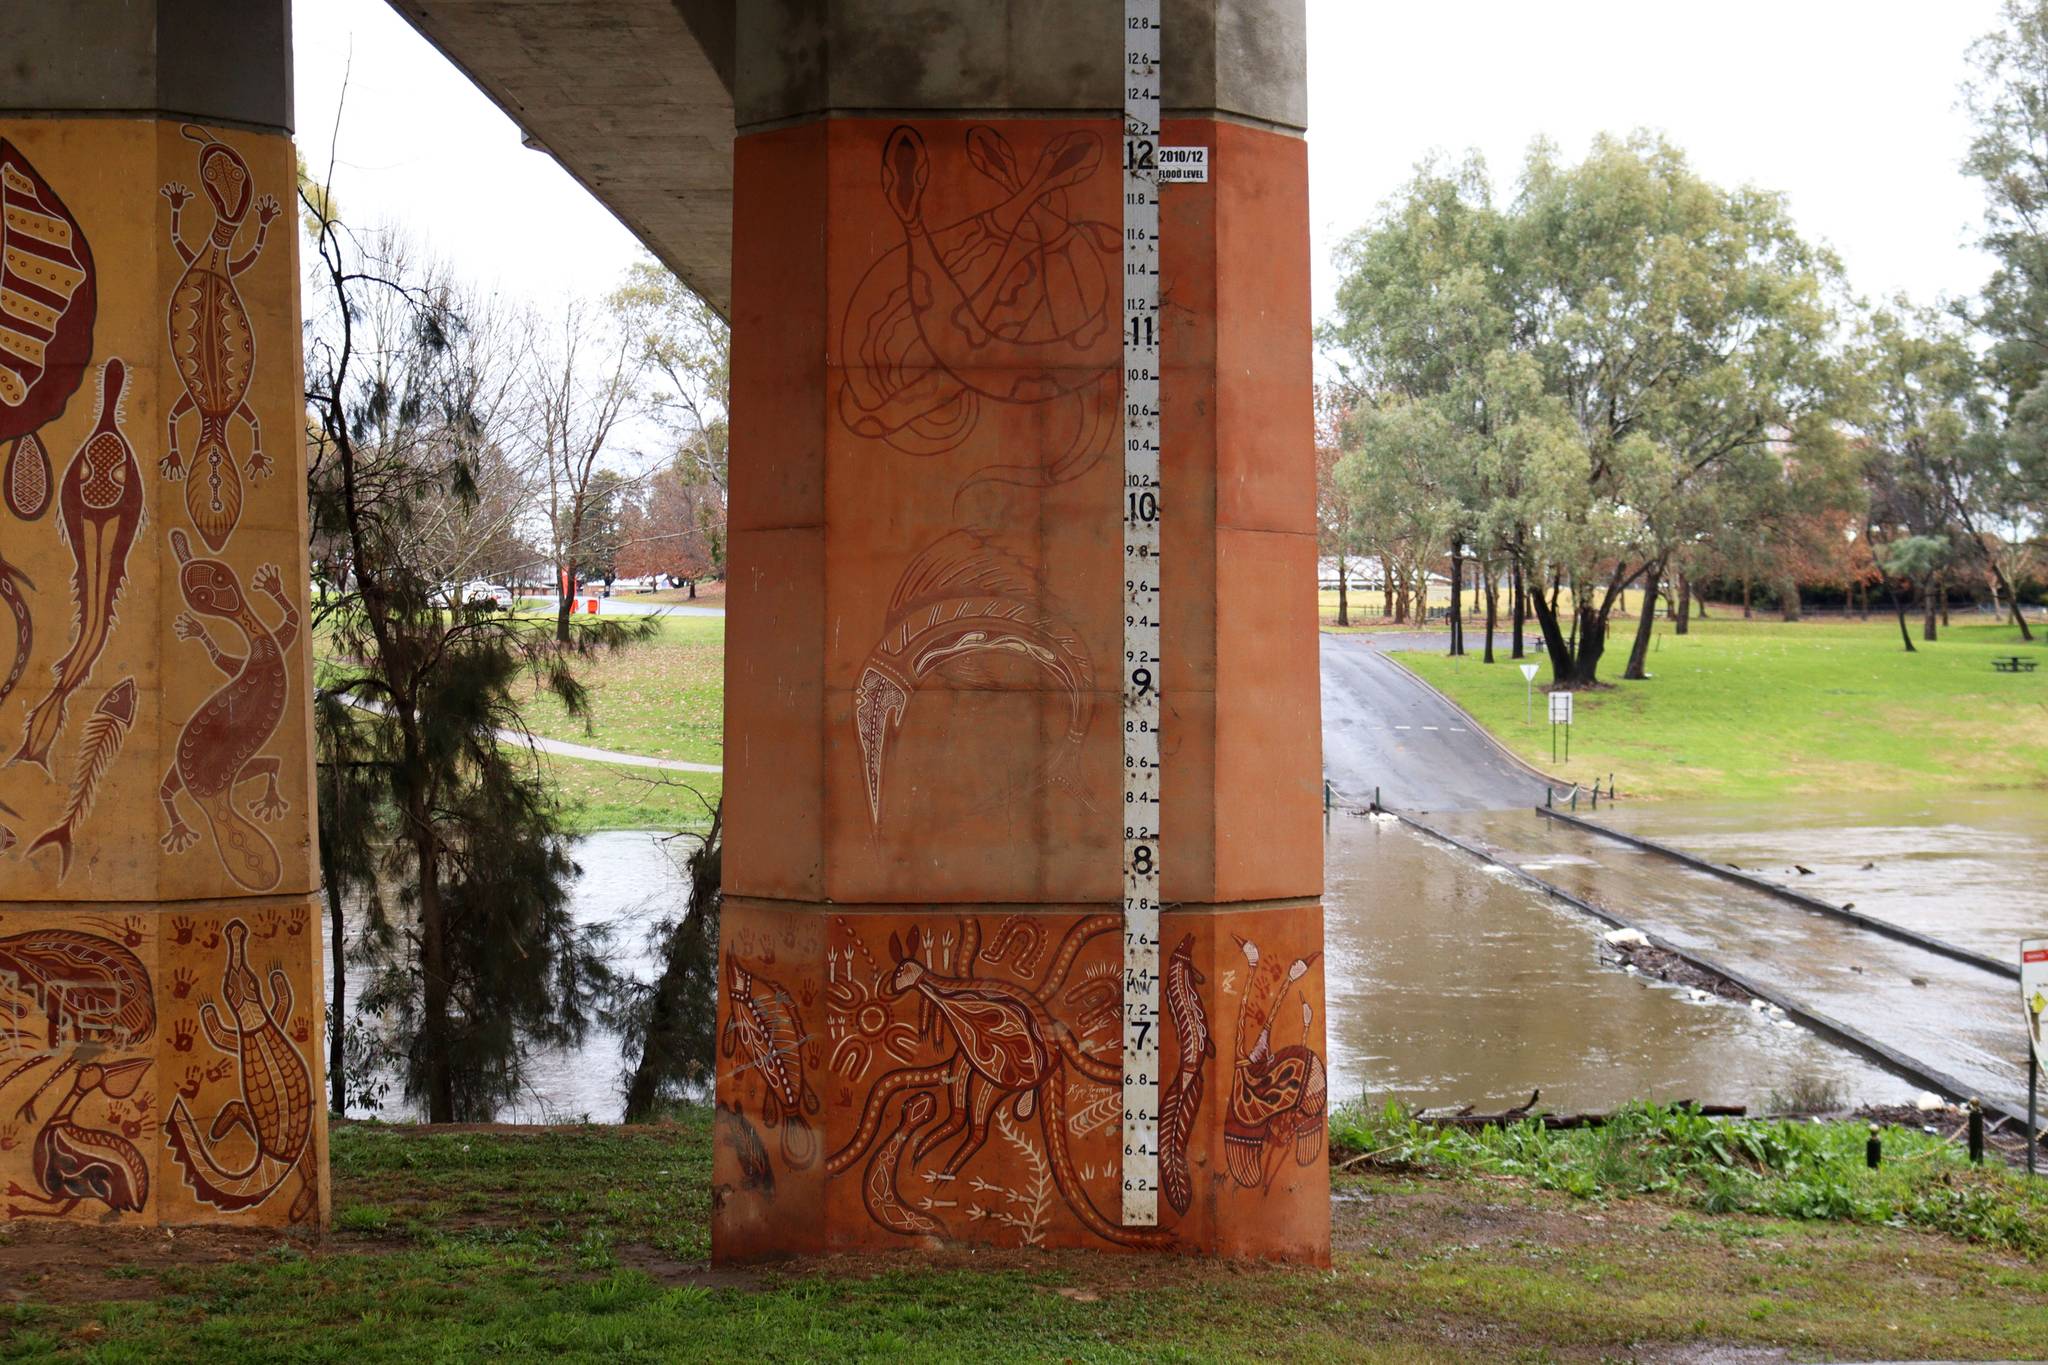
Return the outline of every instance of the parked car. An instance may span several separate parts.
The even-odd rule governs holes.
[[[449,593],[451,602],[467,605],[486,603],[499,609],[509,609],[513,604],[513,595],[505,588],[480,579],[468,581]]]

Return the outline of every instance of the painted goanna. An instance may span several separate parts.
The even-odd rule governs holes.
[[[299,614],[283,591],[280,571],[266,564],[253,576],[253,586],[271,598],[282,614],[274,632],[259,618],[233,570],[218,560],[193,557],[184,532],[173,530],[169,539],[180,563],[179,580],[183,600],[195,612],[231,623],[245,636],[248,654],[229,656],[216,645],[201,620],[185,612],[173,624],[180,639],[201,641],[215,667],[228,679],[185,723],[158,795],[170,824],[160,843],[171,853],[184,852],[199,836],[181,817],[177,796],[188,792],[206,816],[226,871],[239,884],[256,893],[272,890],[282,877],[279,858],[273,843],[233,805],[234,791],[243,782],[262,776],[267,788],[249,809],[260,818],[274,821],[290,808],[279,790],[280,759],[260,754],[281,721],[289,692],[285,655],[298,637]]]

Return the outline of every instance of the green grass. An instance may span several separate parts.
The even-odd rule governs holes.
[[[1619,620],[1601,672],[1613,686],[1579,694],[1570,763],[1552,764],[1542,690],[1550,673],[1539,653],[1534,723],[1524,724],[1524,681],[1502,647],[1495,664],[1416,651],[1398,654],[1400,661],[1451,697],[1513,750],[1545,770],[1572,774],[1613,773],[1624,794],[1640,797],[1766,799],[1847,791],[1870,793],[1927,788],[2038,787],[2048,783],[2048,668],[2020,676],[1993,672],[1990,658],[2022,649],[2013,626],[1961,625],[1906,655],[1893,621],[1807,623],[1743,622],[1716,618],[1679,637],[1660,621],[1646,682],[1620,682],[1634,623]]]
[[[713,617],[661,617],[654,639],[601,657],[584,667],[582,675],[593,696],[589,726],[569,716],[552,694],[538,693],[524,709],[527,723],[537,735],[627,753],[705,763],[722,762],[724,619]]]
[[[671,830],[708,828],[710,809],[721,797],[721,775],[669,771],[544,755],[541,759],[563,802],[565,828],[576,834],[623,829]]]
[[[906,1247],[893,1254],[727,1272],[704,1269],[712,1195],[708,1114],[695,1109],[658,1128],[467,1131],[338,1124],[332,1137],[335,1231],[316,1243],[255,1235],[215,1240],[86,1228],[71,1230],[81,1256],[121,1268],[119,1277],[39,1258],[0,1258],[0,1358],[406,1361],[469,1359],[1361,1360],[1618,1358],[1701,1342],[1787,1349],[1800,1356],[1993,1356],[2034,1353],[2048,1337],[2048,1267],[2005,1246],[1877,1223],[1709,1212],[1683,1193],[1635,1177],[1672,1115],[1627,1136],[1598,1195],[1577,1198],[1509,1168],[1523,1139],[1507,1135],[1485,1160],[1412,1136],[1398,1168],[1338,1176],[1331,1269],[1213,1265],[1125,1255],[988,1253]],[[1340,1119],[1336,1136],[1378,1141],[1400,1136],[1367,1115]],[[1960,1178],[1952,1157],[1927,1157],[1926,1188]]]
[[[1331,1120],[1331,1147],[1390,1165],[1523,1178],[1540,1187],[1595,1201],[1655,1194],[1710,1213],[1744,1212],[1800,1220],[1829,1220],[1925,1228],[2038,1256],[2048,1252],[2048,1201],[2027,1190],[2026,1178],[1997,1164],[1973,1167],[1957,1144],[1924,1132],[1890,1125],[1881,1131],[1882,1159],[1878,1170],[1866,1166],[1867,1130],[1854,1124],[1775,1121],[1727,1122],[1701,1116],[1690,1108],[1628,1105],[1603,1126],[1549,1132],[1538,1120],[1474,1131],[1418,1123],[1396,1104],[1377,1111],[1342,1109]]]

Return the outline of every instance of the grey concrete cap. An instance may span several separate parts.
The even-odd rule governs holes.
[[[0,112],[23,114],[157,114],[290,132],[294,115],[290,0],[7,0],[0,13]]]
[[[1122,5],[1112,0],[749,0],[738,7],[734,93],[736,122],[741,129],[809,115],[866,111],[1111,112],[1122,108]],[[1306,125],[1304,0],[1164,0],[1164,102],[1169,113],[1221,113],[1296,130]]]

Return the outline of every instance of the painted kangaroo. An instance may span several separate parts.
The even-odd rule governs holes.
[[[219,649],[202,621],[185,612],[173,624],[180,639],[201,641],[215,667],[229,679],[186,722],[158,795],[170,824],[160,843],[173,854],[189,848],[199,836],[181,817],[177,795],[187,792],[204,812],[226,870],[241,885],[257,893],[274,888],[281,878],[280,860],[272,842],[233,806],[234,790],[242,783],[262,776],[267,788],[249,809],[260,819],[276,820],[290,808],[279,790],[280,759],[258,754],[277,729],[289,695],[285,653],[297,639],[299,615],[283,591],[281,575],[274,565],[260,567],[251,583],[277,604],[283,619],[274,632],[259,618],[232,568],[217,560],[193,557],[183,531],[173,529],[169,537],[180,566],[179,582],[185,604],[202,615],[228,621],[242,633],[248,648],[246,656],[231,656]]]
[[[952,1177],[985,1145],[996,1110],[1006,1104],[1018,1122],[1039,1118],[1057,1188],[1078,1220],[1099,1238],[1127,1246],[1164,1249],[1175,1244],[1171,1232],[1127,1229],[1098,1213],[1087,1195],[1068,1148],[1067,1069],[1103,1086],[1121,1085],[1121,1068],[1083,1052],[1068,1029],[1052,1017],[1045,1002],[1058,992],[1083,943],[1121,928],[1121,916],[1097,914],[1071,927],[1037,991],[1002,981],[939,975],[920,958],[921,940],[913,928],[907,942],[890,939],[897,966],[881,983],[882,996],[893,999],[915,992],[932,1014],[935,1033],[953,1035],[954,1055],[933,1066],[904,1068],[884,1075],[871,1090],[853,1139],[826,1163],[834,1175],[850,1170],[876,1143],[890,1098],[908,1088],[942,1086],[951,1106],[944,1122],[926,1128],[938,1108],[924,1091],[906,1101],[903,1120],[870,1165],[868,1187],[874,1189],[880,1166],[892,1167],[903,1140],[913,1137],[913,1161],[944,1141],[965,1134],[942,1168],[942,1176]],[[870,1209],[884,1225],[905,1233],[919,1229],[893,1226],[887,1210],[877,1211],[871,1198]]]
[[[239,1059],[241,1098],[224,1104],[203,1139],[182,1097],[175,1099],[166,1130],[170,1149],[183,1169],[185,1182],[201,1202],[231,1212],[263,1204],[296,1173],[301,1184],[290,1210],[290,1221],[299,1222],[312,1210],[318,1192],[313,1163],[311,1076],[306,1061],[287,1036],[295,999],[288,979],[281,969],[270,972],[271,1002],[266,1008],[258,978],[247,962],[248,925],[238,917],[224,926],[228,952],[220,992],[230,1020],[225,1024],[211,1002],[201,1006],[200,1021],[212,1046]],[[241,1170],[224,1167],[213,1148],[239,1128],[256,1149]]]
[[[271,467],[263,450],[260,424],[247,401],[257,354],[249,313],[233,281],[261,257],[269,225],[282,209],[270,194],[254,200],[257,222],[254,244],[236,257],[234,244],[252,204],[252,175],[242,156],[201,129],[187,125],[183,136],[199,144],[199,182],[213,208],[214,225],[199,250],[185,244],[181,216],[192,191],[173,181],[160,191],[171,205],[170,240],[187,268],[172,293],[166,320],[172,355],[185,390],[167,414],[168,451],[159,464],[164,477],[176,480],[187,476],[179,440],[179,420],[197,410],[201,425],[195,453],[199,475],[187,482],[185,501],[193,523],[208,546],[218,553],[239,522],[244,499],[242,479],[228,440],[230,419],[240,418],[251,430],[251,451],[246,468],[251,479],[261,478]]]

